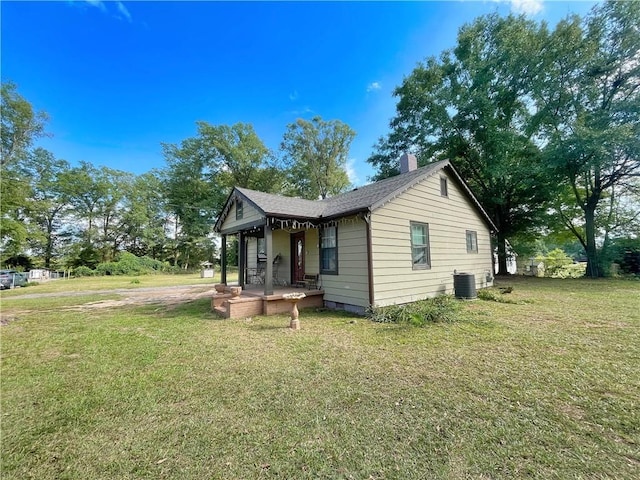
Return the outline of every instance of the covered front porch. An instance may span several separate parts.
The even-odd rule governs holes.
[[[313,306],[320,307],[324,305],[324,293],[320,271],[320,231],[322,223],[320,217],[323,205],[317,202],[295,198],[281,197],[236,187],[229,196],[214,228],[222,236],[221,269],[221,281],[228,291],[217,294],[212,301],[212,307],[226,318],[238,318],[261,314],[283,313],[290,310],[291,306],[282,296],[287,293],[304,292],[307,296],[298,303],[301,308]],[[231,296],[231,290],[227,285],[227,258],[228,238],[237,236],[238,286],[242,289],[240,295]]]
[[[234,286],[227,286],[223,292],[216,292],[211,302],[211,309],[225,318],[244,318],[256,315],[262,315],[285,314],[291,312],[291,305],[283,296],[289,293],[303,293],[307,296],[298,302],[298,308],[323,307],[324,290],[318,289],[307,289],[289,286],[285,287],[281,286],[275,287],[271,294],[265,294],[261,285],[248,285],[240,291],[239,296],[232,293]]]
[[[221,282],[227,285],[227,250],[230,236],[237,236],[238,284],[245,290],[261,290],[262,295],[269,296],[285,287],[310,287],[316,290],[321,289],[319,239],[319,228],[310,222],[289,219],[285,220],[266,217],[260,224],[244,225],[222,232],[221,273]]]

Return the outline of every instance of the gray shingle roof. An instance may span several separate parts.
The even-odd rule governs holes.
[[[267,215],[294,217],[302,217],[312,219],[329,218],[369,209],[373,210],[395,197],[420,181],[450,164],[448,160],[443,160],[417,169],[410,172],[382,180],[324,200],[315,201],[277,195],[236,187],[236,190],[253,203]]]
[[[409,172],[382,180],[353,190],[331,198],[325,199],[326,207],[323,213],[322,217],[332,217],[351,212],[363,210],[368,208],[373,210],[405,191],[423,179],[431,175],[445,166],[450,164],[448,160],[443,160]]]
[[[295,197],[289,197],[252,190],[246,188],[236,187],[236,190],[253,203],[267,215],[272,215],[292,217],[299,217],[318,218],[321,216],[325,206],[322,202],[303,199]]]

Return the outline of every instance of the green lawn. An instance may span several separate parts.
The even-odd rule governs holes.
[[[301,311],[301,331],[289,331],[286,316],[260,317],[243,320],[220,320],[210,313],[206,298],[168,311],[157,306],[81,312],[55,311],[47,298],[21,315],[18,299],[10,302],[15,319],[1,328],[2,479],[103,479],[107,478],[248,479],[254,478],[453,479],[539,478],[632,479],[640,474],[640,283],[636,281],[521,279],[509,280],[515,292],[504,296],[515,303],[465,302],[459,322],[416,328],[371,323],[365,319],[328,312]]]

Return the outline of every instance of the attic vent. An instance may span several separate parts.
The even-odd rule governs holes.
[[[416,155],[404,153],[400,158],[400,172],[401,174],[410,172],[417,169],[417,160],[415,156]]]

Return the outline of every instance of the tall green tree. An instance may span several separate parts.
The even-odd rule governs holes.
[[[174,264],[179,264],[184,268],[194,264],[196,258],[200,258],[203,249],[210,249],[206,240],[211,233],[215,218],[232,188],[236,186],[276,193],[282,189],[283,177],[272,155],[249,124],[238,123],[231,126],[223,125],[216,126],[203,122],[197,122],[198,132],[197,136],[185,139],[179,145],[163,144],[164,155],[167,163],[164,182],[168,208],[173,214],[173,224]]]
[[[1,86],[1,107],[2,113],[1,117],[0,144],[0,165],[4,166],[24,159],[33,143],[36,139],[44,135],[44,130],[48,117],[46,113],[34,111],[32,105],[18,93],[16,85],[12,82],[4,82]]]
[[[282,141],[281,146],[288,168],[288,181],[293,193],[302,198],[313,199],[324,198],[344,192],[350,185],[346,168],[350,146],[356,134],[349,126],[338,120],[324,121],[321,117],[317,116],[310,121],[299,119],[294,123],[288,125]]]
[[[158,171],[150,171],[134,178],[124,197],[122,218],[123,232],[123,247],[128,251],[138,256],[148,256],[155,259],[164,260],[163,254],[167,244],[167,237],[165,231],[165,227],[167,223],[167,209],[162,180]]]
[[[83,241],[88,248],[95,248],[97,239],[99,234],[97,223],[100,213],[100,204],[107,193],[109,186],[100,177],[100,170],[90,163],[85,161],[81,161],[79,166],[71,169],[63,174],[62,179],[65,186],[65,192],[73,209],[73,213],[77,222],[82,224],[80,228],[82,232]]]
[[[558,211],[567,227],[575,234],[585,248],[587,256],[587,274],[594,278],[603,274],[599,251],[600,234],[610,228],[606,224],[609,215],[602,213],[611,207],[610,201],[640,174],[640,3],[610,1],[596,6],[584,20],[574,17],[559,24],[543,51],[545,82],[540,82],[535,97],[544,126],[547,143],[545,152],[550,163],[556,167],[556,175],[568,181],[573,203],[582,213],[580,217],[570,214],[571,208],[558,207]]]
[[[273,155],[258,136],[250,124],[238,123],[231,126],[225,125],[214,126],[204,122],[197,122],[198,127],[199,141],[203,149],[208,153],[210,168],[215,173],[217,182],[228,188],[236,186],[268,192],[277,192],[281,190],[283,182],[282,174]]]
[[[496,14],[479,18],[459,30],[456,48],[422,62],[393,93],[398,99],[395,116],[391,122],[391,133],[380,141],[368,162],[378,169],[377,179],[384,178],[399,173],[398,160],[403,151],[412,151],[417,154],[420,166],[441,159],[450,159],[487,211],[498,228],[497,237],[499,272],[506,273],[506,240],[536,226],[544,210],[544,202],[553,195],[553,187],[541,154],[537,137],[539,122],[532,100],[539,65],[538,54],[547,39],[547,27],[516,16],[501,17]]]
[[[129,173],[104,167],[97,167],[83,160],[80,165],[69,170],[61,175],[61,180],[64,186],[66,195],[76,222],[80,229],[80,235],[83,246],[81,250],[83,258],[91,258],[93,263],[113,260],[120,249],[126,237],[127,226],[123,219],[126,193],[131,191],[135,176]]]
[[[43,135],[47,117],[44,112],[36,112],[30,103],[18,93],[16,85],[11,82],[3,82],[0,88],[1,92],[0,164],[0,246],[4,255],[15,256],[21,253],[26,244],[28,235],[25,215],[30,191],[29,180],[25,177],[21,164],[28,156],[31,146],[36,139]]]
[[[71,168],[65,160],[56,159],[52,153],[42,148],[38,147],[31,152],[23,167],[25,174],[30,180],[31,193],[28,204],[27,211],[30,226],[29,245],[34,254],[40,257],[45,268],[51,268],[53,264],[62,231],[65,225],[65,218],[70,205],[63,179],[65,174]]]

